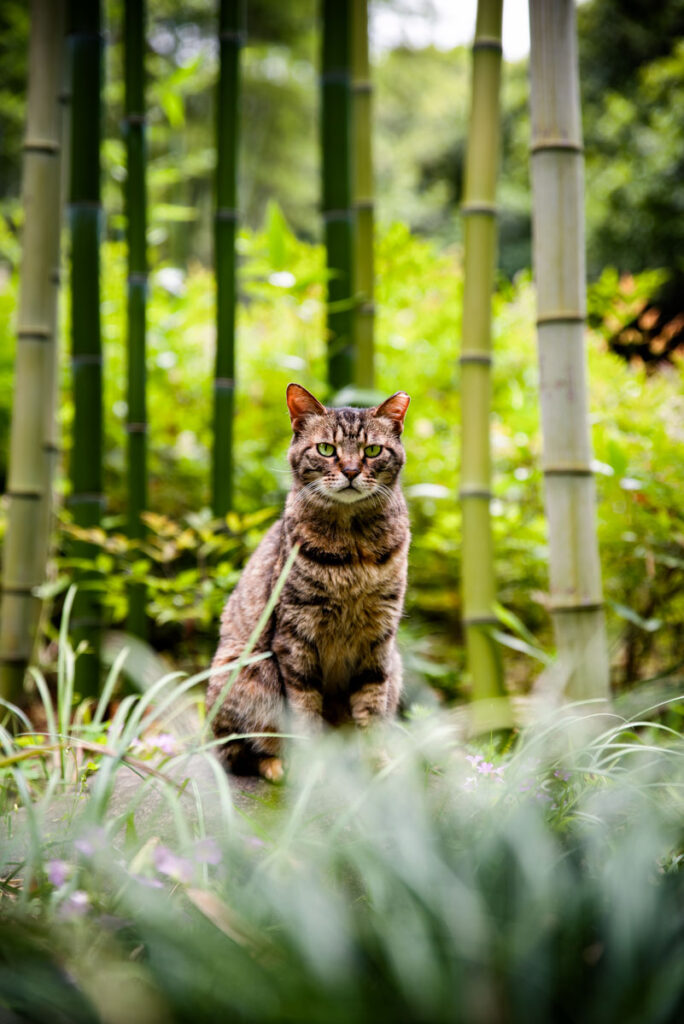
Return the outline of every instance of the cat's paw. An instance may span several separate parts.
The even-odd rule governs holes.
[[[283,781],[284,775],[284,767],[281,759],[277,757],[266,757],[260,759],[258,766],[259,775],[266,780],[273,783],[279,783]]]

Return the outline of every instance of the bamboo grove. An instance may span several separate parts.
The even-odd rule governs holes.
[[[25,221],[0,633],[0,696],[18,701],[32,655],[40,608],[37,590],[45,578],[55,451],[56,335],[60,224],[60,180],[68,179],[72,373],[74,402],[68,507],[84,538],[75,540],[79,585],[72,622],[73,638],[83,651],[77,660],[76,691],[87,697],[100,687],[100,612],[87,567],[93,553],[86,531],[100,524],[103,506],[102,371],[99,250],[102,227],[100,176],[103,68],[102,10],[100,0],[71,0],[65,37],[63,0],[32,0],[29,91],[23,178]],[[546,493],[550,541],[551,608],[566,692],[572,697],[606,696],[608,673],[594,513],[582,334],[584,318],[584,239],[582,213],[582,155],[573,0],[530,0],[532,157],[535,224],[545,225],[534,233]],[[490,501],[491,307],[496,259],[496,183],[498,159],[502,0],[479,0],[472,63],[472,91],[463,201],[465,277],[460,361],[462,414],[461,463],[463,623],[473,696],[481,702],[504,694],[500,659],[492,631],[497,621]],[[374,395],[374,311],[372,103],[367,0],[320,0],[320,76],[321,214],[327,261],[328,298],[325,337],[330,401],[343,392],[361,401]],[[233,507],[235,387],[238,379],[237,352],[239,182],[241,54],[248,42],[248,0],[218,0],[215,20],[220,64],[216,91],[214,249],[217,292],[211,504],[218,521]],[[135,542],[144,539],[144,513],[148,505],[146,375],[147,216],[146,157],[146,14],[144,0],[126,0],[123,6],[125,187],[128,370],[127,385],[128,536]],[[140,637],[146,632],[144,580],[130,587],[128,629]],[[59,102],[65,70],[73,102],[70,131]],[[59,160],[69,135],[68,159]]]

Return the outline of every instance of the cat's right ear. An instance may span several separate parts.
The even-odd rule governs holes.
[[[325,407],[308,391],[303,387],[295,383],[290,383],[287,388],[287,404],[294,433],[301,429],[307,417],[311,415],[325,415]]]

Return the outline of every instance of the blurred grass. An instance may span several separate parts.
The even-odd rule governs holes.
[[[163,720],[184,698],[191,680],[159,684],[156,699],[131,697],[100,727],[101,738],[118,756],[98,755],[79,742],[87,734],[87,710],[55,708],[56,722],[68,722],[68,735],[52,736],[65,752],[63,761],[44,750],[44,737],[3,731],[4,760],[0,761],[2,852],[0,894],[0,1008],[8,1021],[201,1022],[228,1018],[247,1022],[394,1021],[498,1021],[667,1022],[680,1020],[684,1001],[684,753],[681,736],[649,715],[628,720],[601,706],[573,706],[514,734],[502,749],[495,739],[464,745],[451,716],[416,708],[410,720],[369,736],[341,732],[289,743],[287,781],[282,790],[262,784],[244,793],[225,776],[199,732],[179,738]],[[13,752],[35,757],[10,763]]]

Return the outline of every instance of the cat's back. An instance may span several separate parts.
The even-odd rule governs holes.
[[[248,561],[237,584],[225,605],[221,618],[221,638],[229,636],[246,641],[264,609],[280,572],[284,560],[282,555],[283,521],[281,519],[272,525]]]

